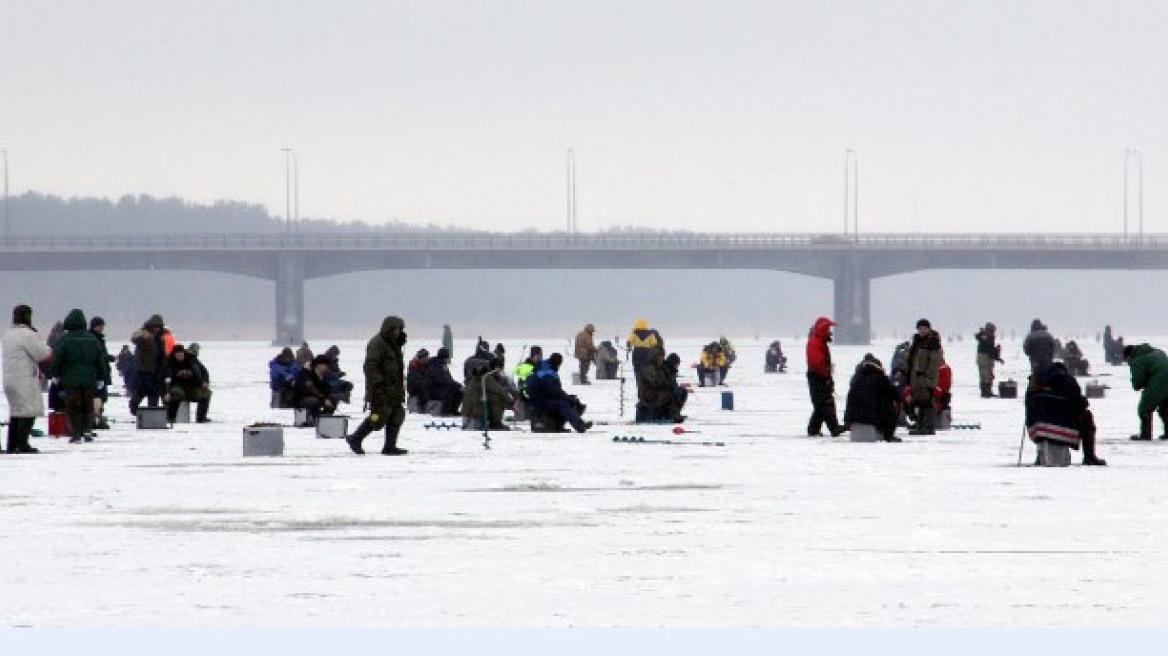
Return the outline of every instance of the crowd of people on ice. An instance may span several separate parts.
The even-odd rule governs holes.
[[[196,407],[195,422],[207,422],[212,395],[210,374],[199,358],[199,344],[178,344],[160,315],[149,316],[115,358],[105,348],[105,321],[75,308],[43,338],[34,327],[32,308],[22,304],[13,309],[12,325],[2,338],[4,391],[10,406],[6,453],[37,453],[29,441],[37,418],[46,415],[46,406],[67,416],[70,443],[93,441],[97,431],[109,427],[103,417],[115,367],[125,383],[130,414],[136,415],[144,401],[151,407],[163,406],[171,424],[184,402]],[[402,455],[408,452],[397,445],[399,431],[408,411],[461,419],[464,430],[508,430],[504,412],[531,423],[532,432],[588,431],[594,424],[584,419],[586,405],[565,390],[559,374],[565,357],[533,345],[510,370],[502,343],[492,346],[480,337],[457,378],[450,371],[453,339],[448,325],[435,354],[420,348],[407,363],[403,351],[407,339],[404,320],[390,315],[367,344],[363,365],[365,384],[362,422],[345,439],[354,453],[363,454],[365,437],[385,429],[384,455]],[[896,346],[888,368],[872,353],[865,354],[850,379],[842,423],[837,415],[831,346],[836,322],[820,316],[810,328],[806,345],[807,381],[812,410],[806,431],[809,436],[850,434],[853,441],[898,441],[897,428],[906,427],[910,435],[932,435],[949,417],[952,377],[941,338],[928,319],[919,319],[913,339]],[[1106,465],[1095,453],[1095,426],[1089,403],[1074,376],[1087,374],[1089,365],[1075,341],[1061,344],[1037,318],[1022,343],[1031,371],[1025,397],[1025,424],[1032,440],[1082,449],[1084,465]],[[681,356],[666,351],[664,337],[645,320],[639,318],[626,338],[624,360],[611,340],[594,343],[595,325],[587,324],[574,338],[573,355],[579,364],[571,382],[587,386],[594,366],[596,379],[619,379],[623,360],[632,364],[636,422],[680,423],[691,386],[679,380]],[[297,351],[285,347],[268,363],[272,407],[298,408],[306,426],[350,403],[353,387],[339,363],[340,349],[335,345],[319,356],[304,342]],[[1153,414],[1159,414],[1168,440],[1168,354],[1147,344],[1125,345],[1107,327],[1102,335],[1106,361],[1129,365],[1133,388],[1142,392],[1137,409],[1140,429],[1132,440],[1152,440]],[[723,386],[738,356],[732,343],[724,337],[703,346],[694,365],[699,385]],[[995,365],[1003,362],[994,323],[986,323],[975,336],[980,395],[994,397]],[[765,352],[764,373],[783,373],[788,367],[781,343],[774,340]]]

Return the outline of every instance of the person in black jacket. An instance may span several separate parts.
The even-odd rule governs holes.
[[[95,316],[90,319],[89,326],[90,332],[97,338],[101,348],[102,359],[105,363],[104,371],[95,391],[94,404],[94,429],[108,430],[110,427],[103,414],[104,406],[108,402],[109,388],[112,382],[110,363],[114,362],[115,358],[108,353],[104,332],[105,328],[105,321],[99,316]]]
[[[194,365],[193,359],[187,357],[186,349],[180,344],[176,344],[167,360],[167,366],[166,370],[168,375],[166,402],[168,423],[175,423],[179,406],[182,402],[195,400],[203,382],[198,369]]]
[[[902,441],[894,435],[899,414],[898,396],[879,359],[870,353],[865,355],[851,379],[844,418],[845,429],[850,431],[853,424],[867,424],[875,427],[884,437],[885,441],[897,442]]]
[[[209,372],[202,362],[199,356],[201,348],[198,343],[192,343],[187,348],[187,357],[198,372],[202,382],[200,388],[195,392],[196,410],[196,423],[207,423],[211,421],[208,417],[210,399],[212,395]]]
[[[1047,428],[1048,432],[1059,433],[1061,428],[1076,431],[1083,446],[1083,465],[1106,466],[1106,461],[1097,457],[1095,450],[1096,428],[1089,404],[1077,382],[1063,363],[1056,361],[1035,375],[1025,397],[1025,422],[1033,441],[1042,441],[1034,436],[1041,433],[1035,428]],[[1072,445],[1076,450],[1078,445]]]
[[[976,352],[976,361],[979,372],[979,382],[981,398],[993,398],[994,368],[995,362],[1000,363],[1004,362],[1001,356],[1001,346],[996,343],[996,326],[991,322],[987,322],[984,327],[975,334],[975,339],[977,343]]]
[[[441,401],[441,416],[459,416],[459,411],[464,391],[463,385],[454,380],[449,371],[449,353],[443,346],[436,354],[427,365],[425,379],[425,395],[431,401]]]
[[[339,402],[335,392],[330,387],[327,380],[330,364],[328,357],[324,355],[314,356],[308,368],[301,370],[296,379],[293,389],[293,405],[306,411],[305,427],[314,426],[317,418],[321,415],[332,415],[335,411]]]

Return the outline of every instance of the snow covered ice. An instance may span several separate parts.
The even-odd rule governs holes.
[[[266,365],[277,349],[257,343],[203,343],[202,355],[215,383],[210,425],[183,424],[167,431],[136,431],[123,398],[111,399],[108,415],[116,422],[92,444],[70,445],[64,439],[34,439],[41,456],[0,456],[1,625],[10,626],[1004,626],[1009,625],[1138,626],[1163,624],[1167,592],[1165,485],[1168,442],[1132,443],[1137,393],[1130,389],[1126,368],[1103,366],[1099,343],[1081,340],[1108,397],[1093,400],[1105,468],[1073,468],[1016,468],[1023,400],[979,399],[972,341],[945,344],[954,375],[954,419],[982,424],[982,430],[954,430],[889,445],[804,436],[810,410],[800,341],[784,339],[790,374],[762,374],[765,340],[736,339],[739,357],[725,388],[697,389],[685,411],[694,435],[673,436],[669,426],[621,426],[618,381],[571,387],[572,358],[561,369],[566,387],[588,404],[588,418],[609,423],[580,436],[492,432],[491,450],[483,450],[481,433],[423,429],[430,418],[411,414],[401,432],[408,457],[354,456],[341,440],[315,440],[313,430],[286,428],[284,457],[241,458],[241,428],[258,420],[291,424],[291,410],[269,410]],[[887,362],[895,345],[888,340],[869,347],[833,347],[840,415],[852,369],[866,350]],[[998,377],[1025,383],[1026,362],[1016,341],[1005,341]],[[342,364],[361,396],[361,342],[340,342]],[[613,443],[616,434],[686,441],[725,441],[726,447]],[[689,379],[702,341],[670,340]],[[567,353],[559,339],[505,341],[511,368],[524,343]],[[464,340],[456,345],[455,371],[474,346]],[[720,393],[735,393],[735,412],[720,410]],[[635,390],[629,377],[624,418],[631,419]],[[437,345],[424,340],[407,345],[406,354]],[[379,449],[383,434],[374,433],[366,444]],[[1033,462],[1034,446],[1027,442],[1024,464]]]

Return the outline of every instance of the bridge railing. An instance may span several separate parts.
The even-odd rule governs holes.
[[[0,241],[0,252],[52,252],[209,251],[355,250],[364,251],[391,250],[638,250],[659,248],[708,250],[719,249],[742,250],[781,248],[830,249],[957,249],[961,248],[1028,249],[1108,248],[1157,249],[1168,247],[1168,235],[1159,234],[1138,236],[1109,233],[1052,234],[907,234],[893,233],[852,236],[805,233],[779,234],[754,233],[706,234],[639,234],[605,233],[571,235],[563,233],[408,233],[376,234],[346,233],[263,234],[241,233],[166,235],[105,235],[16,237]]]

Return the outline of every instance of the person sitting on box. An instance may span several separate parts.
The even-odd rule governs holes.
[[[1054,362],[1034,376],[1025,396],[1026,427],[1031,439],[1037,444],[1050,439],[1078,450],[1079,441],[1083,446],[1083,465],[1106,466],[1106,461],[1098,458],[1095,452],[1095,442],[1096,428],[1088,401],[1083,395],[1077,382],[1062,362]],[[1040,451],[1038,464],[1042,464]]]
[[[532,408],[550,415],[553,423],[560,426],[567,421],[578,433],[583,433],[593,426],[592,422],[583,420],[580,416],[587,407],[576,397],[568,394],[563,390],[558,371],[563,359],[562,354],[554,353],[545,361],[540,363],[539,368],[528,380],[528,391]]]
[[[189,357],[183,345],[175,344],[167,361],[167,372],[168,376],[166,397],[167,421],[172,424],[176,421],[178,408],[183,401],[196,402],[203,384],[203,379],[193,359]]]
[[[290,348],[285,347],[278,355],[269,362],[269,383],[273,396],[272,408],[285,408],[292,407],[292,393],[296,378],[300,372],[300,368],[295,359],[295,355]]]
[[[866,424],[874,427],[887,442],[901,442],[900,438],[894,436],[901,410],[900,398],[892,382],[885,372],[881,362],[872,353],[866,353],[851,379],[847,396],[844,417],[844,429],[851,432],[853,424]]]
[[[309,368],[301,370],[297,377],[293,387],[293,406],[305,410],[306,418],[304,423],[299,427],[311,427],[315,425],[317,417],[321,415],[333,415],[340,401],[336,393],[329,385],[327,380],[330,364],[329,358],[323,354],[313,357]]]

